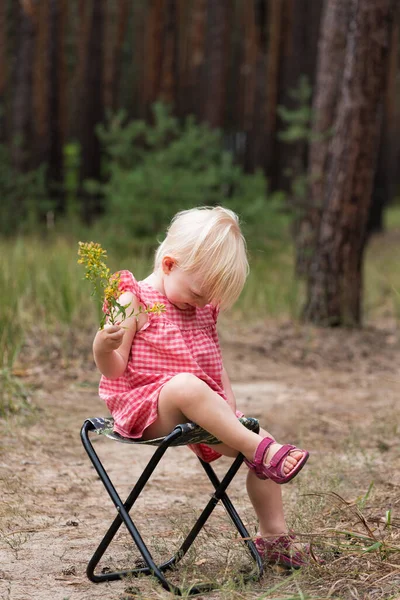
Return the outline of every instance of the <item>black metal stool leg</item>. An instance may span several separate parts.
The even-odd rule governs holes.
[[[239,454],[221,482],[219,480],[214,470],[209,463],[206,463],[200,459],[202,465],[209,478],[216,490],[216,494],[223,504],[228,514],[249,550],[252,557],[256,564],[256,571],[244,576],[244,580],[257,579],[261,579],[263,572],[263,563],[254,543],[251,539],[249,534],[234,506],[225,491],[227,487],[237,472],[243,462],[243,455]]]
[[[215,489],[215,492],[209,501],[178,551],[175,556],[159,568],[170,568],[176,564],[187,552],[193,543],[219,501],[222,501],[227,512],[232,521],[248,548],[252,557],[256,564],[256,569],[242,578],[246,581],[261,578],[263,571],[263,564],[254,544],[250,538],[249,534],[232,503],[225,491],[239,469],[243,461],[243,456],[239,455],[232,464],[229,470],[220,482],[210,464],[206,463],[199,458],[199,460],[213,485]]]
[[[243,458],[240,454],[235,460],[221,482],[210,465],[199,459],[203,467],[215,489],[214,493],[179,549],[172,558],[160,565],[156,565],[138,530],[130,517],[129,512],[170,444],[182,434],[178,427],[167,436],[155,452],[125,502],[123,503],[104,468],[89,438],[89,432],[95,428],[90,421],[86,421],[82,427],[81,434],[82,442],[89,457],[117,510],[118,514],[109,528],[89,562],[87,569],[88,578],[95,583],[117,580],[129,575],[136,576],[140,574],[153,574],[165,589],[177,595],[187,594],[192,595],[213,589],[217,586],[211,583],[199,584],[186,590],[181,589],[168,581],[164,576],[163,572],[174,567],[185,555],[220,500],[222,501],[233,523],[246,544],[257,566],[257,576],[253,572],[242,579],[247,580],[261,577],[263,570],[261,560],[253,543],[249,538],[249,534],[225,491],[243,462]],[[126,526],[147,567],[109,573],[94,574],[94,571],[123,522]]]
[[[171,566],[186,554],[196,538],[220,500],[224,495],[227,487],[240,467],[242,460],[237,459],[230,468],[222,483],[219,482],[215,492],[212,496],[189,533],[177,553],[170,562]],[[202,464],[203,464],[203,460],[199,459]]]
[[[105,487],[119,514],[114,521],[97,549],[88,565],[87,572],[89,579],[96,583],[120,579],[128,575],[136,575],[140,573],[153,574],[157,577],[164,588],[180,596],[180,590],[166,579],[160,569],[155,563],[128,512],[140,493],[171,442],[168,438],[174,439],[180,435],[179,431],[173,432],[165,438],[165,442],[158,448],[133,489],[125,504],[121,500],[96,453],[89,439],[89,431],[93,430],[93,425],[87,420],[83,426],[81,432],[82,441],[90,459]],[[148,568],[94,575],[94,570],[117,532],[123,521],[148,567]]]

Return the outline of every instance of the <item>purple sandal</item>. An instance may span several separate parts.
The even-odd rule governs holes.
[[[275,454],[268,465],[264,463],[264,457],[269,447],[276,442],[273,438],[264,437],[256,449],[253,461],[243,460],[249,468],[255,472],[257,477],[261,479],[270,479],[279,484],[283,484],[288,482],[294,478],[304,466],[309,457],[309,452],[300,449],[292,445],[288,444],[283,445]],[[295,450],[303,453],[303,456],[286,476],[283,470],[285,460],[290,453]]]
[[[302,551],[293,549],[293,544],[296,540],[296,536],[292,533],[288,533],[271,540],[261,537],[257,537],[254,542],[257,550],[264,562],[268,563],[281,565],[293,569],[298,569],[310,562],[311,553],[309,544],[305,545]]]

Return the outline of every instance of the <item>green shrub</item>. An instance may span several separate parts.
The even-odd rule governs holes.
[[[6,245],[1,243],[0,270],[0,289],[2,290],[0,310],[0,369],[12,368],[15,360],[18,355],[24,339],[24,328],[21,316],[22,290],[20,286],[19,272],[22,266],[14,258],[18,252],[18,248],[12,257],[6,250]]]
[[[9,151],[4,145],[0,145],[0,233],[7,235],[20,231],[31,231],[35,229],[45,214],[52,206],[47,196],[46,183],[46,170],[44,165],[34,170],[23,173],[18,171],[13,167]]]
[[[13,413],[17,413],[22,411],[26,412],[31,411],[33,407],[30,403],[29,393],[22,381],[15,377],[10,369],[6,368],[0,368],[0,418],[4,418]]]
[[[154,119],[152,125],[142,121],[127,122],[124,113],[109,116],[106,126],[98,126],[98,133],[107,157],[105,168],[108,183],[87,182],[86,188],[93,193],[100,193],[104,195],[105,219],[109,231],[126,245],[129,239],[134,247],[136,239],[142,248],[147,243],[151,247],[163,233],[171,218],[178,211],[202,205],[223,205],[236,211],[242,219],[249,244],[255,247],[263,247],[271,237],[278,237],[286,228],[288,217],[282,211],[283,201],[282,194],[268,195],[266,179],[261,171],[251,175],[245,174],[242,168],[235,164],[232,154],[224,150],[221,132],[212,130],[206,125],[196,123],[192,116],[181,122],[172,115],[167,107],[159,103],[153,106]]]

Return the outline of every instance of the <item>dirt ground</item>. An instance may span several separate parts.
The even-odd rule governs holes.
[[[259,323],[245,329],[239,323],[223,323],[221,333],[225,364],[233,382],[238,405],[246,414],[257,417],[279,440],[298,443],[312,451],[306,470],[283,490],[288,520],[296,530],[317,537],[330,528],[355,527],[354,520],[329,502],[334,491],[351,504],[364,496],[362,507],[370,527],[376,531],[390,510],[393,528],[399,526],[400,490],[399,424],[400,340],[395,324],[360,331],[322,330],[289,323]],[[88,354],[71,348],[70,359],[61,361],[57,347],[40,350],[40,360],[25,362],[17,372],[32,389],[33,403],[39,408],[32,416],[13,418],[1,425],[0,487],[0,598],[6,600],[118,600],[132,598],[169,598],[169,594],[153,583],[120,581],[101,585],[90,584],[85,575],[86,564],[115,512],[84,452],[78,434],[85,417],[106,414],[97,394],[97,376]],[[193,454],[186,449],[171,449],[156,472],[148,492],[138,503],[136,512],[143,536],[147,530],[156,542],[156,552],[162,552],[202,505],[210,492]],[[364,573],[345,570],[345,576],[335,578],[330,563],[302,574],[301,591],[313,598],[394,598],[396,588],[400,590],[400,552],[391,554],[392,572],[377,577],[369,557],[365,558]],[[99,439],[96,446],[122,496],[126,495],[152,452],[152,448],[127,446]],[[285,577],[268,567],[262,581],[239,592],[214,592],[203,598],[259,598]],[[206,534],[221,548],[234,544],[234,533],[219,507],[207,526]],[[252,533],[257,526],[245,493],[243,469],[230,488],[230,494]],[[134,561],[138,554],[130,550],[127,536],[120,535],[108,561],[119,561],[120,554]],[[206,567],[211,560],[204,537],[193,560],[195,565]],[[41,345],[35,340],[26,354],[32,357],[33,347]],[[184,576],[192,577],[189,566]],[[284,597],[278,592],[267,597]],[[217,470],[228,464],[225,458]]]

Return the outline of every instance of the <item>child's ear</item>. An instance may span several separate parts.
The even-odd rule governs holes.
[[[164,256],[162,260],[162,264],[161,264],[164,274],[169,274],[173,269],[176,265],[176,260],[173,258],[169,256]]]

